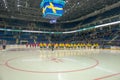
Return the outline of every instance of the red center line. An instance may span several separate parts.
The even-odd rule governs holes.
[[[120,75],[120,73],[116,73],[116,74],[107,75],[93,80],[101,80],[112,77],[119,75]]]

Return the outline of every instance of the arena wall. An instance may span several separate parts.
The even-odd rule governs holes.
[[[111,49],[115,50],[113,49],[117,50],[120,50],[120,46],[111,46]]]
[[[19,48],[26,48],[26,46],[24,45],[7,45],[7,49]]]

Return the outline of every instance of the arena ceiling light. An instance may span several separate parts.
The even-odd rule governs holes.
[[[5,8],[9,8],[7,6],[7,4],[6,0],[3,0],[5,7]]]

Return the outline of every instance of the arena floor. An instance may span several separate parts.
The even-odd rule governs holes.
[[[118,50],[108,50],[90,49],[71,50],[53,50],[55,51],[47,50],[29,49],[9,49],[11,50],[1,51],[0,52],[0,80],[120,80],[120,51]]]

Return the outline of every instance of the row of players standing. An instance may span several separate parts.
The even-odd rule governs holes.
[[[99,44],[97,43],[92,44],[90,43],[84,44],[86,43],[36,43],[38,44],[34,43],[32,44],[26,44],[26,47],[33,47],[37,48],[35,47],[46,48],[53,48],[51,47],[56,48],[98,48],[99,46]]]

